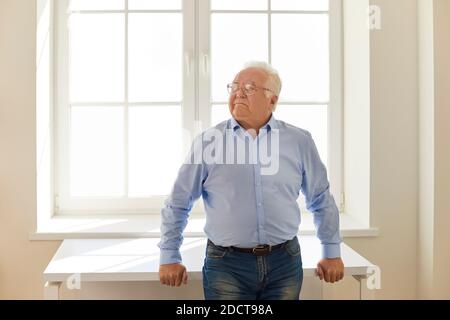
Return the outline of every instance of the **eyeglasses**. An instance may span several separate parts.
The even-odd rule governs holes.
[[[246,96],[252,95],[256,93],[257,89],[261,89],[267,91],[273,92],[272,90],[267,88],[255,86],[254,84],[250,83],[245,83],[242,88],[242,89]],[[227,89],[230,94],[235,94],[240,88],[239,84],[235,82],[234,82],[227,85]]]

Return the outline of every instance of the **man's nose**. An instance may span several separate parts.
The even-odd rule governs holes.
[[[236,92],[236,97],[246,97],[246,95],[242,87],[241,88],[240,86]]]

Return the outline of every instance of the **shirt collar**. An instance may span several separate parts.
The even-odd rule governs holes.
[[[268,122],[263,126],[262,125],[262,129],[267,128],[269,130],[274,129],[278,129],[277,122],[275,118],[274,117],[273,112]]]
[[[261,129],[267,129],[268,131],[272,129],[278,129],[276,120],[272,114],[268,122],[261,127]],[[233,132],[240,128],[243,129],[241,125],[238,123],[234,117],[231,117],[230,122],[229,120],[230,128],[233,129]]]

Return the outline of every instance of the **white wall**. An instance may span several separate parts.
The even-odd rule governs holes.
[[[35,8],[34,1],[28,0],[1,0],[0,5],[0,298],[42,298],[42,279],[41,275],[49,259],[54,253],[58,246],[58,242],[30,242],[27,237],[35,217],[36,211],[35,144]]]
[[[420,143],[419,147],[420,171],[420,181],[419,186],[420,192],[418,238],[418,297],[425,299],[450,299],[450,277],[448,273],[450,269],[450,233],[448,232],[450,224],[450,199],[448,195],[450,184],[450,128],[448,124],[450,117],[450,63],[448,58],[450,54],[450,2],[443,0],[419,0],[419,52],[420,112]]]
[[[380,236],[376,238],[345,239],[347,243],[382,268],[382,289],[376,293],[376,298],[402,298],[411,299],[416,297],[417,198],[418,170],[417,31],[417,11],[416,0],[378,0],[371,2],[382,7],[382,29],[371,33],[370,49],[371,63],[370,93],[371,111],[370,135],[371,139],[370,154],[371,171],[370,204],[373,225],[380,229]],[[42,272],[59,245],[59,241],[46,241],[30,242],[27,237],[36,215],[35,130],[35,5],[33,0],[0,0],[0,153],[0,298],[42,298]],[[101,297],[183,298],[202,297],[201,283],[193,283],[183,289],[163,288],[159,285],[133,284],[113,285],[105,284],[84,286],[82,292],[65,292],[63,297],[91,297],[94,293]],[[335,286],[327,286],[326,297],[355,298],[356,287],[352,279],[348,278]]]
[[[450,199],[449,195],[450,185],[450,128],[449,124],[450,118],[450,18],[450,2],[446,0],[436,0],[434,4],[435,16],[435,110],[435,178],[435,190],[436,194],[435,213],[436,230],[435,237],[435,250],[436,254],[435,267],[435,297],[441,299],[450,299],[450,277],[449,273],[450,267]]]
[[[434,208],[434,196],[435,192],[434,183],[434,115],[434,55],[433,0],[418,0],[419,67],[419,149],[419,202],[418,225],[418,276],[418,297],[423,298],[430,297],[433,289],[433,268]]]
[[[345,137],[344,143],[345,167],[346,212],[363,223],[379,228],[380,236],[375,239],[348,239],[347,242],[381,267],[382,290],[375,295],[379,298],[416,298],[416,254],[417,232],[416,234],[418,165],[417,153],[418,149],[417,54],[417,7],[415,1],[405,0],[386,1],[382,0],[361,1],[355,0],[344,0],[345,24],[344,28],[345,50],[344,54],[345,84],[344,123]],[[367,25],[368,4],[378,7],[381,14],[380,30],[374,29],[369,31]]]

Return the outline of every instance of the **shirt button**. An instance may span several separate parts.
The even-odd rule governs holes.
[[[260,183],[256,183],[257,187],[258,186],[262,185]]]
[[[258,203],[258,206],[261,206],[261,203]]]

